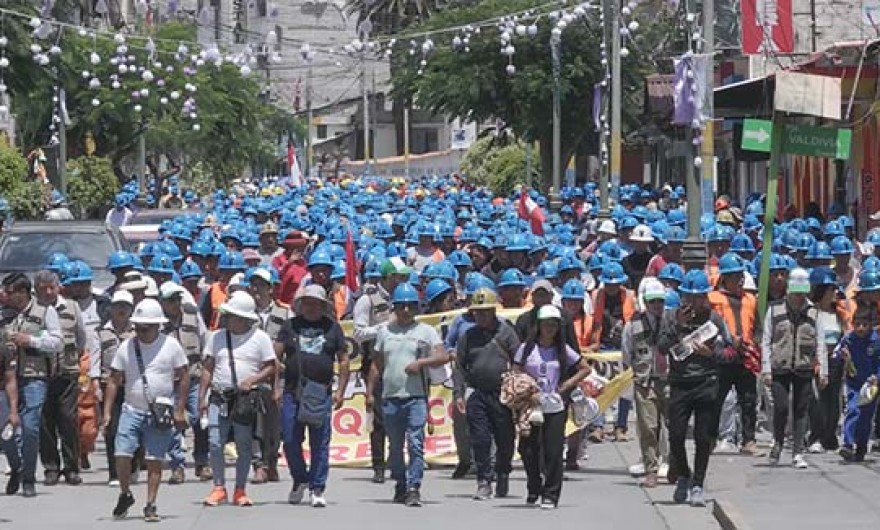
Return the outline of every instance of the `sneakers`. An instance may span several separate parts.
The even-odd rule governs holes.
[[[21,483],[21,472],[17,470],[12,470],[10,473],[8,482],[7,482],[5,491],[7,495],[15,495],[19,491]]]
[[[113,517],[116,519],[124,519],[127,515],[128,511],[134,504],[135,500],[131,492],[126,493],[120,493],[117,504],[113,510]]]
[[[628,470],[630,474],[634,477],[638,477],[644,475],[646,471],[644,464],[641,462],[629,466]]]
[[[22,493],[23,497],[27,498],[31,498],[36,496],[35,484],[32,482],[24,482],[22,485]]]
[[[703,487],[695,485],[690,489],[689,496],[689,502],[692,507],[705,507],[706,504]]]
[[[228,502],[228,496],[226,488],[223,486],[215,486],[211,491],[207,497],[203,501],[203,505],[214,507]]]
[[[452,476],[453,479],[461,479],[465,478],[471,469],[471,463],[459,463],[454,470]]]
[[[813,443],[813,444],[809,446],[808,451],[811,454],[821,454],[825,452],[824,448],[821,443],[817,441]]]
[[[727,440],[722,440],[718,442],[713,451],[713,453],[720,454],[730,454],[738,452],[736,445]]]
[[[793,456],[793,467],[797,469],[807,469],[809,466],[802,454],[797,454]]]
[[[771,449],[769,456],[769,462],[771,466],[777,466],[779,462],[781,454],[782,448],[778,445],[774,445]]]
[[[411,488],[406,492],[406,497],[404,502],[405,506],[410,507],[421,507],[422,503],[419,489],[415,488]]]
[[[91,470],[91,464],[88,455],[82,455],[80,461],[80,469],[84,471],[88,471]]]
[[[657,487],[658,481],[658,477],[656,473],[647,473],[644,480],[641,485],[645,488],[653,488]]]
[[[600,427],[592,429],[588,435],[588,441],[594,443],[602,443],[604,440],[604,429]]]
[[[765,455],[766,453],[759,447],[755,441],[752,441],[745,444],[740,450],[740,454],[748,456],[756,457],[760,457]]]
[[[60,479],[60,471],[52,471],[46,470],[44,477],[44,485],[49,486],[53,486],[58,484]]]
[[[244,488],[236,488],[234,492],[233,501],[236,506],[243,507],[249,507],[253,505],[252,500],[248,497]]]
[[[213,474],[210,466],[202,464],[203,465],[196,465],[195,470],[195,474],[197,479],[201,481],[208,481],[213,479]]]
[[[372,483],[377,484],[381,484],[385,482],[385,472],[384,468],[376,467],[378,468],[374,468],[374,473],[372,479]]]
[[[161,518],[158,514],[156,504],[148,503],[144,508],[144,522],[160,522]]]
[[[267,482],[279,482],[280,480],[279,474],[277,468],[273,467],[269,467],[267,470]]]
[[[669,465],[666,463],[661,463],[659,466],[658,473],[657,473],[659,478],[667,478],[669,471]]]
[[[473,499],[478,501],[487,500],[492,496],[492,488],[490,482],[479,482],[476,492],[473,497]]]
[[[185,483],[185,473],[183,468],[179,468],[172,470],[171,475],[169,478],[168,483],[170,485],[179,485]]]
[[[82,484],[83,480],[77,471],[71,471],[73,470],[64,472],[65,482],[69,485],[76,486]]]
[[[852,462],[854,459],[854,449],[850,446],[842,446],[839,450],[839,454],[844,461],[848,462]]]
[[[307,484],[297,484],[295,483],[292,487],[289,493],[288,498],[288,504],[300,504],[304,497],[307,490]]]
[[[268,480],[267,474],[265,468],[260,467],[256,469],[250,481],[253,484],[265,484]]]
[[[238,456],[237,449],[234,442],[230,442],[225,445],[223,449],[224,453],[224,457],[229,460],[236,460]]]
[[[673,496],[673,501],[678,504],[684,503],[688,501],[690,481],[689,478],[681,477],[677,480]]]
[[[615,442],[628,442],[628,437],[625,429],[620,427],[616,427],[614,431],[613,437]],[[543,502],[542,505],[543,508]]]
[[[499,473],[496,480],[495,493],[496,498],[502,498],[506,497],[509,493],[509,475],[505,474]]]
[[[316,490],[311,492],[311,506],[314,508],[323,508],[327,506],[327,503],[322,490]]]
[[[526,504],[532,506],[536,505],[539,499],[539,495],[535,494],[528,494],[526,498]]]
[[[549,510],[556,509],[557,505],[557,503],[547,498],[543,498],[541,502],[540,507],[542,510]]]
[[[112,479],[108,481],[108,486],[111,488],[118,488],[120,485],[120,481],[117,479]]]

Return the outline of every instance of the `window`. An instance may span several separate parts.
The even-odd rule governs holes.
[[[316,135],[318,139],[323,139],[327,138],[328,134],[327,125],[323,124],[320,124],[316,126]]]

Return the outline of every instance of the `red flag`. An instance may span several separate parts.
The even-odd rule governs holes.
[[[349,230],[348,232],[345,249],[346,255],[345,259],[346,263],[345,283],[349,290],[349,292],[355,292],[358,287],[358,279],[359,265],[356,260],[355,247],[351,231]]]
[[[521,193],[518,211],[519,218],[529,220],[533,234],[541,236],[544,236],[543,225],[545,219],[544,214],[540,207],[534,202],[524,188]]]
[[[287,147],[287,159],[289,171],[292,175],[292,171],[296,157],[296,153],[295,148],[293,141],[291,137],[289,137]]]

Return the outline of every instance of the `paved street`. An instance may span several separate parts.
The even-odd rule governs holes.
[[[548,520],[555,528],[572,528],[586,524],[602,524],[605,528],[676,529],[705,529],[718,527],[708,510],[668,505],[671,486],[662,487],[663,499],[655,505],[625,472],[623,458],[615,445],[605,444],[593,448],[583,471],[571,473],[565,484],[559,509],[551,513],[524,506],[524,472],[515,470],[511,487],[514,497],[479,503],[470,499],[475,486],[472,480],[454,481],[449,478],[451,471],[446,469],[428,471],[423,489],[425,507],[420,510],[390,504],[392,484],[372,485],[369,470],[332,469],[327,495],[329,507],[321,511],[307,506],[291,506],[285,503],[290,484],[286,478],[282,483],[248,487],[256,505],[249,509],[230,506],[208,509],[201,507],[201,500],[208,492],[210,485],[193,481],[190,469],[187,484],[180,486],[161,486],[158,505],[163,519],[162,528],[219,530],[264,524],[271,528],[290,523],[319,524],[327,528],[354,526],[361,530],[417,527],[421,530],[449,529],[453,518],[473,528],[534,529]],[[4,497],[0,501],[0,527],[19,530],[52,528],[83,529],[128,527],[143,524],[140,517],[146,491],[143,482],[133,488],[137,503],[124,523],[114,522],[110,516],[118,490],[106,487],[106,472],[103,468],[83,475],[86,483],[77,488],[61,485],[51,488],[38,486],[38,498]],[[92,464],[99,463],[103,457],[95,456]]]

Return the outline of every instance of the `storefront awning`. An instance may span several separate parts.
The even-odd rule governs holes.
[[[714,90],[714,113],[715,117],[731,118],[754,117],[768,117],[772,114],[775,79],[772,75],[742,81],[719,87]]]

